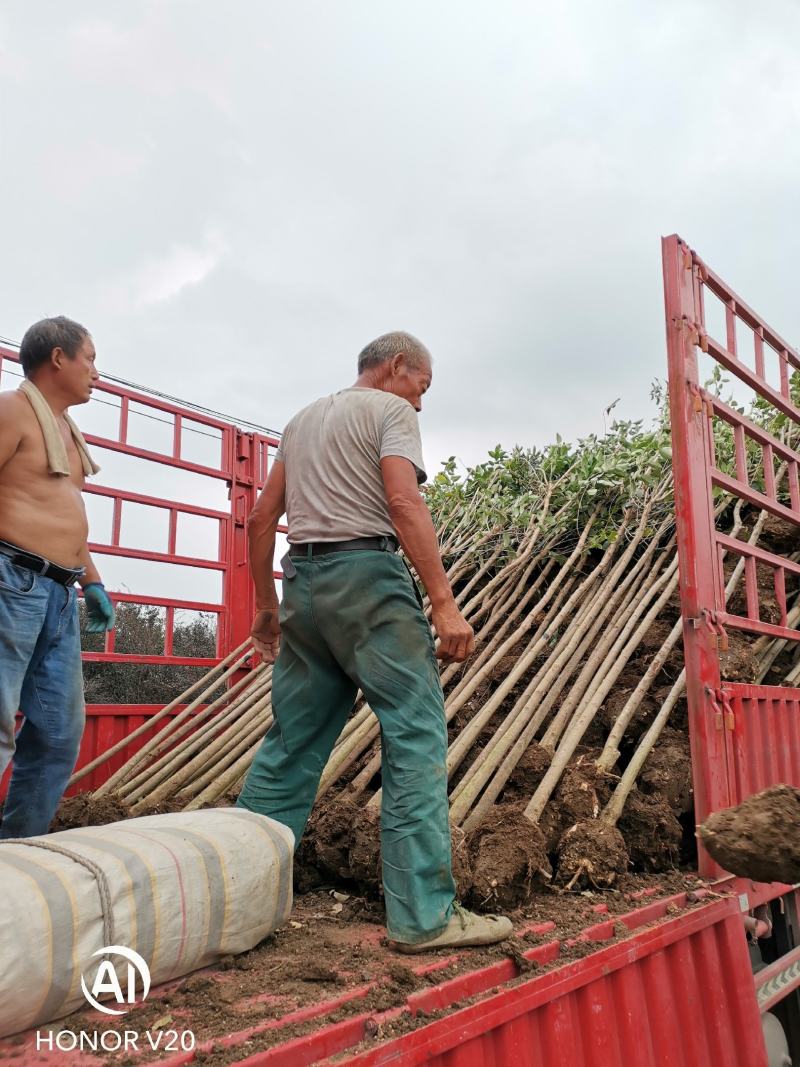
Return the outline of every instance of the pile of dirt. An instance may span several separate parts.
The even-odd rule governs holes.
[[[776,881],[791,884],[800,881],[800,790],[786,785],[779,785],[752,796],[736,807],[713,813],[698,830],[698,836],[713,858],[726,870],[736,875],[762,882]]]
[[[129,817],[129,807],[114,793],[97,797],[91,793],[82,793],[75,796],[67,798],[62,801],[50,826],[50,833],[71,829],[105,825],[123,820]]]
[[[728,630],[728,650],[719,652],[721,678],[728,681],[754,682],[758,674],[758,662],[750,641],[743,634]]]
[[[679,862],[681,842],[683,834],[682,828],[663,795],[658,793],[646,794],[634,788],[627,800],[618,826],[627,847],[630,859],[636,870],[657,872],[675,868]]]
[[[550,765],[552,757],[550,753],[536,742],[532,742],[529,746],[512,772],[505,787],[505,796],[513,796],[517,794],[527,798],[532,796]]]
[[[596,888],[611,888],[628,869],[628,855],[624,838],[619,830],[600,820],[583,820],[568,829],[559,843],[556,879],[561,884],[571,888],[582,888],[587,885]]]
[[[566,769],[550,801],[545,808],[539,824],[544,836],[547,853],[551,854],[557,851],[559,843],[564,833],[577,822],[596,819],[610,797],[613,786],[613,779],[599,770],[596,765],[599,750],[588,750],[579,754]]]
[[[380,888],[381,880],[380,812],[372,808],[366,807],[356,815],[352,827],[352,837],[349,856],[350,877],[361,888],[375,892]]]
[[[670,728],[665,728],[657,745],[650,754],[644,766],[638,782],[639,787],[644,793],[661,795],[676,818],[693,810],[693,790],[689,740],[687,735]]]
[[[523,815],[522,807],[517,805],[504,805],[468,836],[467,842],[472,864],[472,901],[483,908],[516,908],[529,899],[533,888],[547,884],[553,874],[545,847],[545,841],[540,829]]]

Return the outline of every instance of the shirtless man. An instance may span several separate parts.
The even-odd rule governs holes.
[[[65,417],[68,407],[88,402],[99,376],[95,367],[95,347],[85,328],[64,317],[42,320],[27,330],[19,352],[24,374],[43,400],[43,423],[24,390],[0,393],[0,775],[13,759],[13,772],[0,826],[0,839],[46,834],[77,758],[85,717],[75,581],[83,586],[90,630],[97,632],[113,628],[115,612],[87,548],[88,525],[81,494],[90,457],[84,457]],[[65,457],[62,473],[53,473],[55,454]],[[25,721],[14,739],[15,715],[21,710]],[[44,421],[51,426],[50,448],[46,447]]]

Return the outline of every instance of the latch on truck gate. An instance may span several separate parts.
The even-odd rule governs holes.
[[[715,728],[720,731],[724,729],[732,732],[735,728],[735,715],[730,700],[730,690],[725,687],[716,688],[706,687],[705,692],[715,719]]]
[[[706,608],[702,608],[699,616],[691,620],[694,627],[698,628],[703,625],[712,635],[716,640],[719,651],[727,652],[729,648],[729,644],[727,632],[718,617],[716,611]]]

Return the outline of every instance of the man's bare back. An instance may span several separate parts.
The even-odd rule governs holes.
[[[67,568],[78,568],[84,559],[88,530],[87,518],[81,494],[84,484],[84,474],[79,454],[64,418],[58,420],[69,458],[70,477],[50,475],[42,432],[30,402],[19,392],[0,393],[0,538]]]

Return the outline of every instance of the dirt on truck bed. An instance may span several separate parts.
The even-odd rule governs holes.
[[[514,936],[499,946],[407,957],[394,952],[386,942],[382,906],[372,900],[332,890],[319,890],[297,896],[290,922],[251,951],[151,991],[146,1002],[118,1019],[83,1010],[40,1030],[102,1031],[191,1030],[198,1044],[194,1061],[219,1067],[332,1024],[366,1013],[377,1018],[376,1029],[366,1028],[374,1040],[382,1040],[430,1022],[440,1011],[407,1012],[406,999],[468,972],[505,962],[510,969],[506,980],[523,979],[598,949],[596,938],[577,940],[587,928],[609,922],[608,936],[628,936],[628,929],[612,921],[654,898],[695,892],[703,886],[696,875],[675,873],[656,876],[625,876],[614,891],[571,893],[556,889],[541,890],[513,914]],[[0,1040],[0,1063],[53,1064],[55,1059],[34,1056],[31,1036]],[[135,1064],[169,1059],[169,1054],[147,1053],[86,1058],[81,1063]],[[554,941],[563,943],[551,965],[536,965],[523,958],[528,949]],[[465,1006],[464,997],[445,1011]]]

